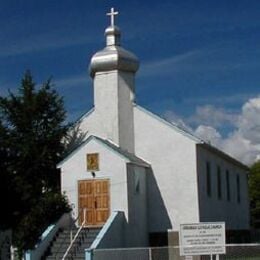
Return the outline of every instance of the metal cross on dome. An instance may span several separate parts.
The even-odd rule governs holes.
[[[114,20],[115,16],[119,14],[119,12],[118,11],[114,11],[114,9],[112,6],[110,13],[107,13],[106,15],[111,17],[111,26],[114,26]]]

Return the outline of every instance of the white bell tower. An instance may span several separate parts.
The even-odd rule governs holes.
[[[105,30],[106,42],[106,47],[102,50],[98,52],[92,57],[90,65],[90,74],[94,82],[94,100],[95,112],[102,122],[104,129],[107,138],[118,144],[121,148],[127,150],[132,153],[134,153],[134,129],[133,108],[133,104],[135,96],[135,74],[139,66],[139,62],[136,56],[130,52],[124,49],[120,45],[120,29],[114,25],[114,16],[118,14],[112,7],[111,12],[106,15],[111,16],[111,25]]]

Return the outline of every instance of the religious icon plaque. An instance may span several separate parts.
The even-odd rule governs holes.
[[[97,153],[90,153],[92,154],[87,154],[87,171],[98,171],[99,169],[99,154]]]

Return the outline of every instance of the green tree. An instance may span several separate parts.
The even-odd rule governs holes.
[[[13,199],[14,197],[12,193],[13,187],[12,178],[8,171],[10,160],[10,156],[8,153],[8,141],[7,143],[8,137],[7,131],[4,127],[0,118],[0,175],[1,179],[0,184],[0,196],[1,206],[5,213],[3,217],[1,218],[2,220],[0,223],[0,229],[8,229],[11,225],[12,221],[13,203]],[[8,197],[8,202],[7,200]]]
[[[260,160],[252,165],[250,169],[249,180],[249,185],[250,203],[251,217],[252,225],[256,228],[260,228]]]
[[[65,123],[66,115],[62,98],[58,94],[51,86],[51,81],[49,80],[37,89],[30,72],[26,72],[23,78],[17,94],[9,93],[8,97],[0,97],[0,149],[1,163],[0,167],[1,181],[1,205],[4,205],[6,214],[3,214],[4,218],[1,222],[0,229],[12,228],[14,233],[14,242],[21,251],[32,247],[43,230],[51,223],[55,221],[63,212],[70,211],[66,199],[60,193],[59,177],[59,172],[56,168],[56,164],[61,160],[64,153],[64,146],[61,141],[66,135],[69,125]]]

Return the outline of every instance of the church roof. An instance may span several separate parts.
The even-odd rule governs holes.
[[[174,130],[187,137],[191,140],[195,142],[197,145],[202,147],[230,161],[236,165],[245,169],[246,170],[248,170],[248,167],[233,157],[224,152],[213,145],[198,137],[186,129],[181,127],[177,124],[162,117],[148,110],[143,107],[136,104],[135,103],[135,108],[136,108],[147,114],[151,116],[162,123],[167,125],[173,129]],[[96,136],[92,136],[101,141],[101,140],[109,146],[115,150],[122,154],[128,159],[131,161],[133,161],[128,157],[132,158],[132,155],[139,159],[143,162],[149,166],[147,167],[151,166],[148,163],[143,160],[128,152],[123,150],[115,144],[109,141]],[[84,114],[77,120],[76,120],[75,124],[79,123],[90,114],[95,111],[93,107],[92,109]],[[79,146],[75,148],[76,150]],[[85,143],[88,139],[84,142]]]
[[[98,72],[102,72],[114,70],[119,70],[129,72],[135,72],[138,70],[139,64],[138,58],[132,53],[119,46],[113,45],[115,46],[108,46],[106,47],[102,50],[98,52],[91,58],[91,62],[89,68],[90,73],[91,77],[94,77],[95,73]]]
[[[65,162],[75,153],[83,146],[88,143],[93,139],[104,145],[130,162],[136,165],[144,167],[150,167],[150,164],[135,155],[134,154],[122,149],[117,145],[109,140],[105,139],[102,138],[97,136],[91,135],[84,141],[79,145],[72,150],[62,161],[57,164],[57,166],[59,169],[64,162]]]
[[[180,126],[181,125],[175,124],[175,123],[164,118],[148,110],[143,107],[136,104],[135,103],[135,107],[145,113],[154,118],[162,123],[167,125],[171,128],[183,135],[187,137],[193,141],[197,143],[204,143],[204,140],[203,140],[195,135],[191,132],[189,131],[185,128]]]
[[[191,132],[187,129],[183,128],[171,121],[169,121],[140,106],[135,104],[135,107],[140,110],[156,119],[164,124],[168,125],[170,127],[174,130],[178,132],[192,140],[199,146],[206,149],[211,152],[223,158],[244,169],[244,170],[248,170],[248,167],[230,155],[219,149],[213,145],[198,137]]]
[[[228,154],[217,148],[208,143],[204,142],[204,143],[197,144],[198,146],[203,148],[215,154],[216,154],[221,157],[226,159],[228,161],[239,167],[240,167],[247,171],[249,170],[248,166],[245,165],[239,161]]]
[[[94,138],[107,146],[127,159],[131,162],[138,165],[146,167],[150,167],[150,164],[135,155],[134,154],[120,148],[119,146],[112,142],[106,139],[101,138],[96,136],[91,136]]]

